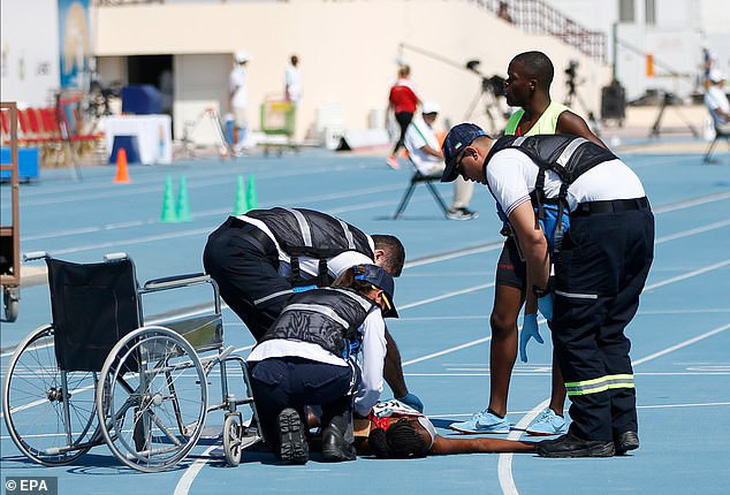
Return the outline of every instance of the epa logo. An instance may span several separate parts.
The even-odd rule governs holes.
[[[10,477],[5,481],[6,495],[57,495],[57,477],[36,477],[32,478]]]

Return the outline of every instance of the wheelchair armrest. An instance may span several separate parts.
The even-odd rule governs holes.
[[[142,288],[146,291],[153,291],[177,288],[195,285],[203,283],[213,283],[212,279],[208,274],[201,273],[180,275],[155,279],[146,282]]]

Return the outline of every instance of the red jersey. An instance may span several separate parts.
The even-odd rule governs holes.
[[[394,107],[394,112],[397,113],[404,112],[415,113],[419,99],[411,82],[406,79],[399,79],[390,89],[389,101]]]

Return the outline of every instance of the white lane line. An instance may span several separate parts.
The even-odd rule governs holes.
[[[489,370],[482,371],[477,369],[473,370],[459,371],[452,371],[448,368],[446,372],[426,372],[404,373],[405,377],[490,377]],[[660,377],[677,376],[726,376],[730,375],[730,371],[696,372],[686,371],[684,372],[656,372],[634,373],[634,376],[656,376]],[[553,376],[549,370],[544,372],[512,372],[511,377],[538,377]]]
[[[678,276],[674,277],[649,285],[644,288],[643,292],[648,292],[667,285],[713,271],[726,266],[730,265],[730,259],[729,259],[695,270],[694,270]]]
[[[512,462],[513,454],[509,453],[504,453],[499,455],[498,468],[498,474],[500,485],[502,492],[506,495],[517,495],[519,494],[514,481],[512,470]],[[632,365],[636,366],[657,358],[705,339],[725,331],[730,328],[730,324],[726,324],[697,336],[640,359],[632,361]],[[515,427],[515,429],[508,434],[507,439],[514,440],[518,440],[522,435],[524,430],[537,415],[549,404],[550,400],[547,399],[536,406],[519,421]]]
[[[411,303],[398,307],[399,311],[408,309],[420,306],[445,299],[478,291],[487,288],[493,287],[496,283],[492,282],[492,283],[478,285],[459,290],[446,293],[436,296]]]
[[[660,214],[670,212],[695,206],[703,205],[712,202],[724,200],[730,198],[730,191],[725,191],[727,192],[718,193],[678,202],[657,207],[652,207],[653,212],[656,214]]]
[[[402,363],[403,367],[437,357],[480,344],[486,342],[490,341],[492,336],[482,338],[456,346],[434,353],[410,360]]]
[[[725,220],[692,229],[687,230],[670,235],[666,236],[656,239],[655,244],[661,244],[665,242],[692,236],[697,234],[706,232],[728,226],[730,226],[730,220]]]
[[[176,486],[174,491],[174,495],[178,495],[187,494],[195,478],[209,460],[208,454],[218,447],[217,445],[212,445],[205,450],[200,458],[193,462],[193,464],[187,468],[185,472],[181,477]]]

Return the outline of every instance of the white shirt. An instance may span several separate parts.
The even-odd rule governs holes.
[[[302,92],[302,87],[301,76],[298,68],[290,64],[286,67],[285,76],[285,86],[289,95],[290,100],[295,103],[301,100]]]
[[[619,159],[602,162],[581,175],[568,189],[567,198],[569,210],[574,211],[578,204],[587,202],[639,198],[646,196],[644,188],[636,174]],[[486,170],[488,187],[500,205],[508,216],[520,205],[531,200],[529,194],[534,190],[539,168],[526,154],[515,149],[506,149],[496,153],[488,163]],[[545,176],[545,194],[547,198],[557,197],[562,183],[555,172],[548,171]]]
[[[356,251],[347,251],[327,260],[328,273],[334,278],[336,278],[349,268],[361,264],[372,264],[373,260],[361,253]],[[291,260],[290,256],[282,250],[275,236],[264,222],[260,220],[242,215],[237,218],[255,226],[265,233],[272,241],[277,249],[279,261],[279,274],[284,277],[289,277],[292,275],[290,262]],[[314,258],[303,256],[299,257],[300,271],[304,272],[312,277],[317,277],[319,273],[319,260]],[[370,249],[374,252],[374,242],[370,236],[366,235]]]
[[[232,106],[238,108],[245,108],[248,104],[248,92],[246,80],[246,70],[241,64],[231,71],[229,78],[229,90],[232,95],[231,102]]]
[[[368,314],[358,331],[363,335],[361,350],[354,364],[359,368],[361,378],[354,396],[354,407],[356,412],[362,416],[367,416],[372,408],[377,402],[383,390],[383,371],[386,352],[385,325],[381,312],[376,308]],[[248,357],[247,362],[257,362],[268,358],[287,357],[298,357],[332,365],[346,367],[351,365],[345,359],[329,352],[316,344],[280,339],[272,339],[257,345]]]
[[[716,111],[718,109],[722,110],[726,114],[730,114],[730,103],[726,95],[721,87],[714,85],[707,89],[707,91],[704,98],[706,106],[711,109]]]
[[[414,117],[406,132],[404,144],[409,154],[411,160],[420,172],[425,175],[430,174],[434,163],[443,162],[439,158],[425,152],[421,148],[428,146],[434,150],[439,150],[440,146],[439,142],[432,128],[419,116]]]

